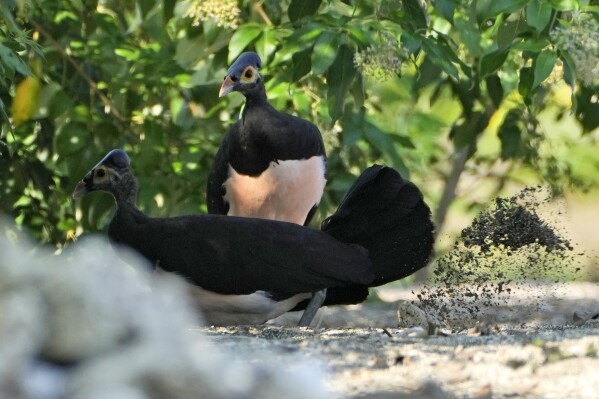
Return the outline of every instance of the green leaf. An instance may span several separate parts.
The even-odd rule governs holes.
[[[140,54],[139,50],[136,49],[118,48],[114,50],[115,54],[126,59],[128,61],[135,61],[139,59]]]
[[[549,50],[543,50],[537,57],[533,65],[534,69],[534,77],[532,87],[532,89],[536,88],[539,85],[550,75],[555,65],[557,58],[556,52]]]
[[[496,75],[498,74],[489,75],[489,76],[485,79],[488,93],[496,108],[499,108],[504,96],[504,90],[500,78]]]
[[[71,113],[75,105],[73,97],[68,95],[64,90],[55,92],[52,97],[52,101],[48,101],[48,116],[52,118],[58,118],[64,115],[68,115],[67,120],[71,118],[70,112]]]
[[[64,156],[76,153],[89,144],[90,140],[90,134],[88,129],[83,123],[77,122],[69,122],[64,128],[60,130],[56,136],[56,148],[60,148],[60,154]]]
[[[0,43],[0,63],[4,65],[5,69],[6,67],[10,73],[7,73],[7,77],[11,77],[15,71],[23,75],[27,76],[31,75],[31,71],[25,62],[14,52],[9,48]]]
[[[365,120],[362,127],[364,135],[368,142],[376,148],[382,153],[388,155],[392,161],[394,167],[401,167],[405,169],[405,165],[401,159],[393,142],[390,136],[373,124]]]
[[[545,39],[528,39],[518,43],[514,44],[512,47],[513,50],[517,50],[528,51],[538,52],[550,45],[549,41]]]
[[[545,2],[540,2],[540,0],[531,0],[526,9],[526,20],[527,24],[535,29],[539,33],[543,31],[548,24],[551,18],[552,14],[552,7]]]
[[[597,94],[596,90],[582,86],[577,92],[576,98],[578,106],[576,110],[576,116],[582,125],[585,133],[593,132],[599,125],[599,103],[596,99]]]
[[[521,111],[516,109],[511,109],[508,113],[503,123],[499,129],[498,133],[501,143],[501,159],[506,160],[514,157],[519,153],[521,145],[521,132],[517,122],[521,119]]]
[[[579,2],[576,0],[549,0],[548,3],[551,7],[557,9],[555,10],[564,11],[568,11],[575,10],[579,8]]]
[[[363,112],[358,113],[356,112],[348,112],[343,115],[340,121],[340,126],[341,124],[343,132],[342,139],[342,145],[346,147],[352,146],[356,144],[357,142],[363,138],[362,122],[363,120]]]
[[[504,63],[506,59],[509,52],[509,48],[492,51],[492,52],[484,54],[481,58],[479,64],[479,72],[481,77],[485,77],[492,74],[500,68]]]
[[[146,18],[150,12],[156,4],[157,3],[153,0],[138,0],[137,3],[141,12],[142,18]],[[97,7],[93,7],[94,9]]]
[[[418,0],[402,0],[402,7],[406,14],[409,19],[409,24],[416,30],[423,30],[427,29],[428,23],[427,19],[427,15],[422,3]]]
[[[525,6],[530,0],[492,0],[488,8],[483,14],[484,19],[487,19],[495,17],[500,14],[507,13],[512,13],[519,10]]]
[[[405,31],[401,34],[400,40],[402,48],[408,51],[409,54],[413,55],[417,55],[422,45],[422,37],[419,35],[413,35],[409,32]]]
[[[223,30],[218,25],[214,19],[210,18],[204,21],[201,25],[204,35],[205,41],[206,39],[207,44],[212,45],[223,32]]]
[[[269,56],[273,53],[277,45],[278,37],[275,31],[271,29],[266,29],[263,33],[258,39],[255,44],[256,51],[262,60],[267,60]]]
[[[480,88],[480,84],[473,84],[473,82],[469,80],[459,80],[461,81],[452,82],[452,91],[457,95],[462,107],[462,113],[466,118],[470,118],[473,113],[473,109],[476,101],[481,98]]]
[[[399,144],[402,148],[416,149],[416,146],[410,137],[398,134],[394,134],[392,137],[393,141]]]
[[[530,31],[530,27],[526,23],[523,18],[518,18],[517,20],[511,21],[504,21],[500,26],[497,33],[497,40],[498,48],[501,49],[509,47],[513,43],[515,39],[521,36],[525,33]]]
[[[454,22],[454,15],[455,5],[453,0],[433,0],[433,5],[440,15],[448,21],[453,24]]]
[[[454,23],[461,40],[472,55],[476,57],[481,54],[480,37],[480,32],[476,24],[458,14],[455,19]]]
[[[431,37],[423,38],[422,46],[432,62],[449,75],[457,79],[459,78],[459,73],[457,68],[450,60],[457,58],[454,52],[446,46],[441,45],[439,41]]]
[[[274,24],[275,25],[279,25],[281,21],[281,17],[283,16],[283,6],[287,7],[286,4],[282,4],[281,0],[265,0],[261,3],[263,6],[265,12]]]
[[[258,37],[262,32],[262,28],[258,23],[250,22],[239,27],[232,36],[229,42],[228,51],[228,64],[232,63],[245,49],[248,45]]]
[[[418,69],[418,73],[416,77],[413,88],[417,94],[420,90],[438,79],[441,73],[441,69],[435,64],[430,60],[430,57],[426,57]]]
[[[38,110],[40,117],[56,117],[56,115],[50,115],[49,112],[52,108],[51,109],[52,105],[57,97],[57,94],[61,92],[62,88],[61,85],[53,81],[51,81],[41,87],[38,100]]]
[[[228,46],[229,38],[225,31],[221,31],[217,39],[210,45],[206,42],[206,38],[204,35],[200,35],[190,38],[183,38],[177,41],[176,48],[175,59],[178,64],[185,68],[189,67],[193,64],[199,62],[206,62],[210,55],[217,53]],[[223,62],[225,62],[224,58],[226,54],[223,52]]]
[[[575,64],[572,58],[568,52],[562,50],[560,53],[560,57],[563,62],[563,77],[565,82],[570,86],[572,94],[571,96],[572,106],[572,112],[575,113],[577,109],[577,98],[575,89],[576,77],[576,71]]]
[[[287,38],[286,45],[293,44],[300,47],[305,47],[309,43],[313,43],[322,33],[325,27],[322,23],[310,22],[293,31],[292,35]]]
[[[315,14],[322,2],[322,0],[292,0],[288,10],[289,19],[293,22],[297,21],[303,17]]]
[[[189,67],[204,55],[210,54],[205,51],[207,47],[205,40],[201,35],[193,38],[183,38],[177,42],[176,46],[175,59],[177,63],[185,68]]]
[[[365,96],[365,92],[362,74],[358,74],[351,88],[351,92],[354,99],[355,108],[360,109],[364,106]]]
[[[333,122],[341,117],[346,98],[352,82],[357,74],[353,61],[353,51],[346,45],[342,45],[333,63],[327,73],[327,82],[328,86],[327,95],[327,101],[329,109],[329,113]]]
[[[485,129],[488,123],[488,118],[482,112],[478,111],[470,114],[470,116],[460,124],[454,125],[450,132],[450,137],[453,141],[456,148],[462,148],[468,145],[476,143],[477,138]]]
[[[309,73],[311,69],[311,62],[310,62],[312,50],[307,48],[306,50],[293,54],[292,59],[293,64],[292,79],[295,83],[296,82]]]
[[[519,77],[518,92],[524,97],[526,102],[529,95],[531,91],[534,78],[534,73],[532,68],[528,67],[523,67],[520,71]]]
[[[567,51],[560,51],[560,56],[563,61],[564,72],[563,74],[564,80],[571,88],[574,93],[576,76],[575,74],[576,72],[576,67],[574,61],[571,56]]]
[[[448,60],[454,63],[459,65],[464,73],[469,77],[471,77],[471,67],[461,60],[454,51],[450,43],[454,43],[449,37],[437,31],[437,40],[441,48],[443,53],[448,57]]]
[[[0,124],[6,123],[7,128],[8,132],[12,135],[14,141],[14,133],[12,125],[9,123],[9,117],[8,117],[4,103],[0,97],[0,120]],[[3,151],[2,146],[6,147],[8,151],[9,157],[12,157],[14,151],[12,147],[8,145],[5,141],[2,140],[2,129],[0,129],[0,155],[4,155]]]
[[[165,22],[168,22],[173,16],[176,3],[176,0],[163,0],[163,17]]]
[[[326,32],[319,36],[319,37],[315,43],[311,58],[312,71],[315,75],[319,75],[325,72],[331,65],[335,59],[338,50],[341,43],[342,36],[340,33]]]
[[[354,42],[359,45],[364,46],[366,46],[370,44],[369,39],[368,39],[370,35],[367,36],[364,31],[364,27],[361,23],[359,26],[353,26],[348,29],[349,36],[352,40]]]

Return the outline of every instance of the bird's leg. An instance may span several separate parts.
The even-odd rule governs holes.
[[[309,326],[320,307],[325,300],[326,296],[327,288],[320,290],[312,293],[312,297],[309,302],[300,319],[298,326]]]

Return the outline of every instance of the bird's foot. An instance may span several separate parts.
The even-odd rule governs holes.
[[[305,327],[309,326],[325,299],[327,290],[326,288],[312,293],[312,297],[309,302],[297,326],[301,326]]]

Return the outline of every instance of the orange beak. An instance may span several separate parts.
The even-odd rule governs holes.
[[[74,199],[78,199],[82,197],[86,194],[88,193],[87,186],[86,184],[82,179],[77,185],[73,193],[72,194],[72,198]]]
[[[230,76],[231,75],[227,75],[224,80],[223,84],[221,86],[219,94],[219,97],[223,97],[225,96],[234,90],[234,87],[235,83]]]

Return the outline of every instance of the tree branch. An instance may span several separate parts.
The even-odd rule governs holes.
[[[472,144],[470,144],[457,151],[453,163],[451,172],[447,179],[444,191],[434,216],[434,221],[436,228],[436,234],[437,236],[442,229],[448,212],[449,207],[456,197],[456,190],[460,177],[464,170],[468,156],[472,149]]]
[[[442,229],[450,206],[456,196],[456,189],[460,178],[465,169],[465,166],[468,159],[468,155],[472,150],[474,143],[470,143],[455,152],[455,158],[454,158],[451,171],[446,181],[445,188],[437,208],[434,214],[435,236],[435,242]],[[426,280],[428,273],[429,266],[427,265],[415,273],[415,281],[422,282]]]

